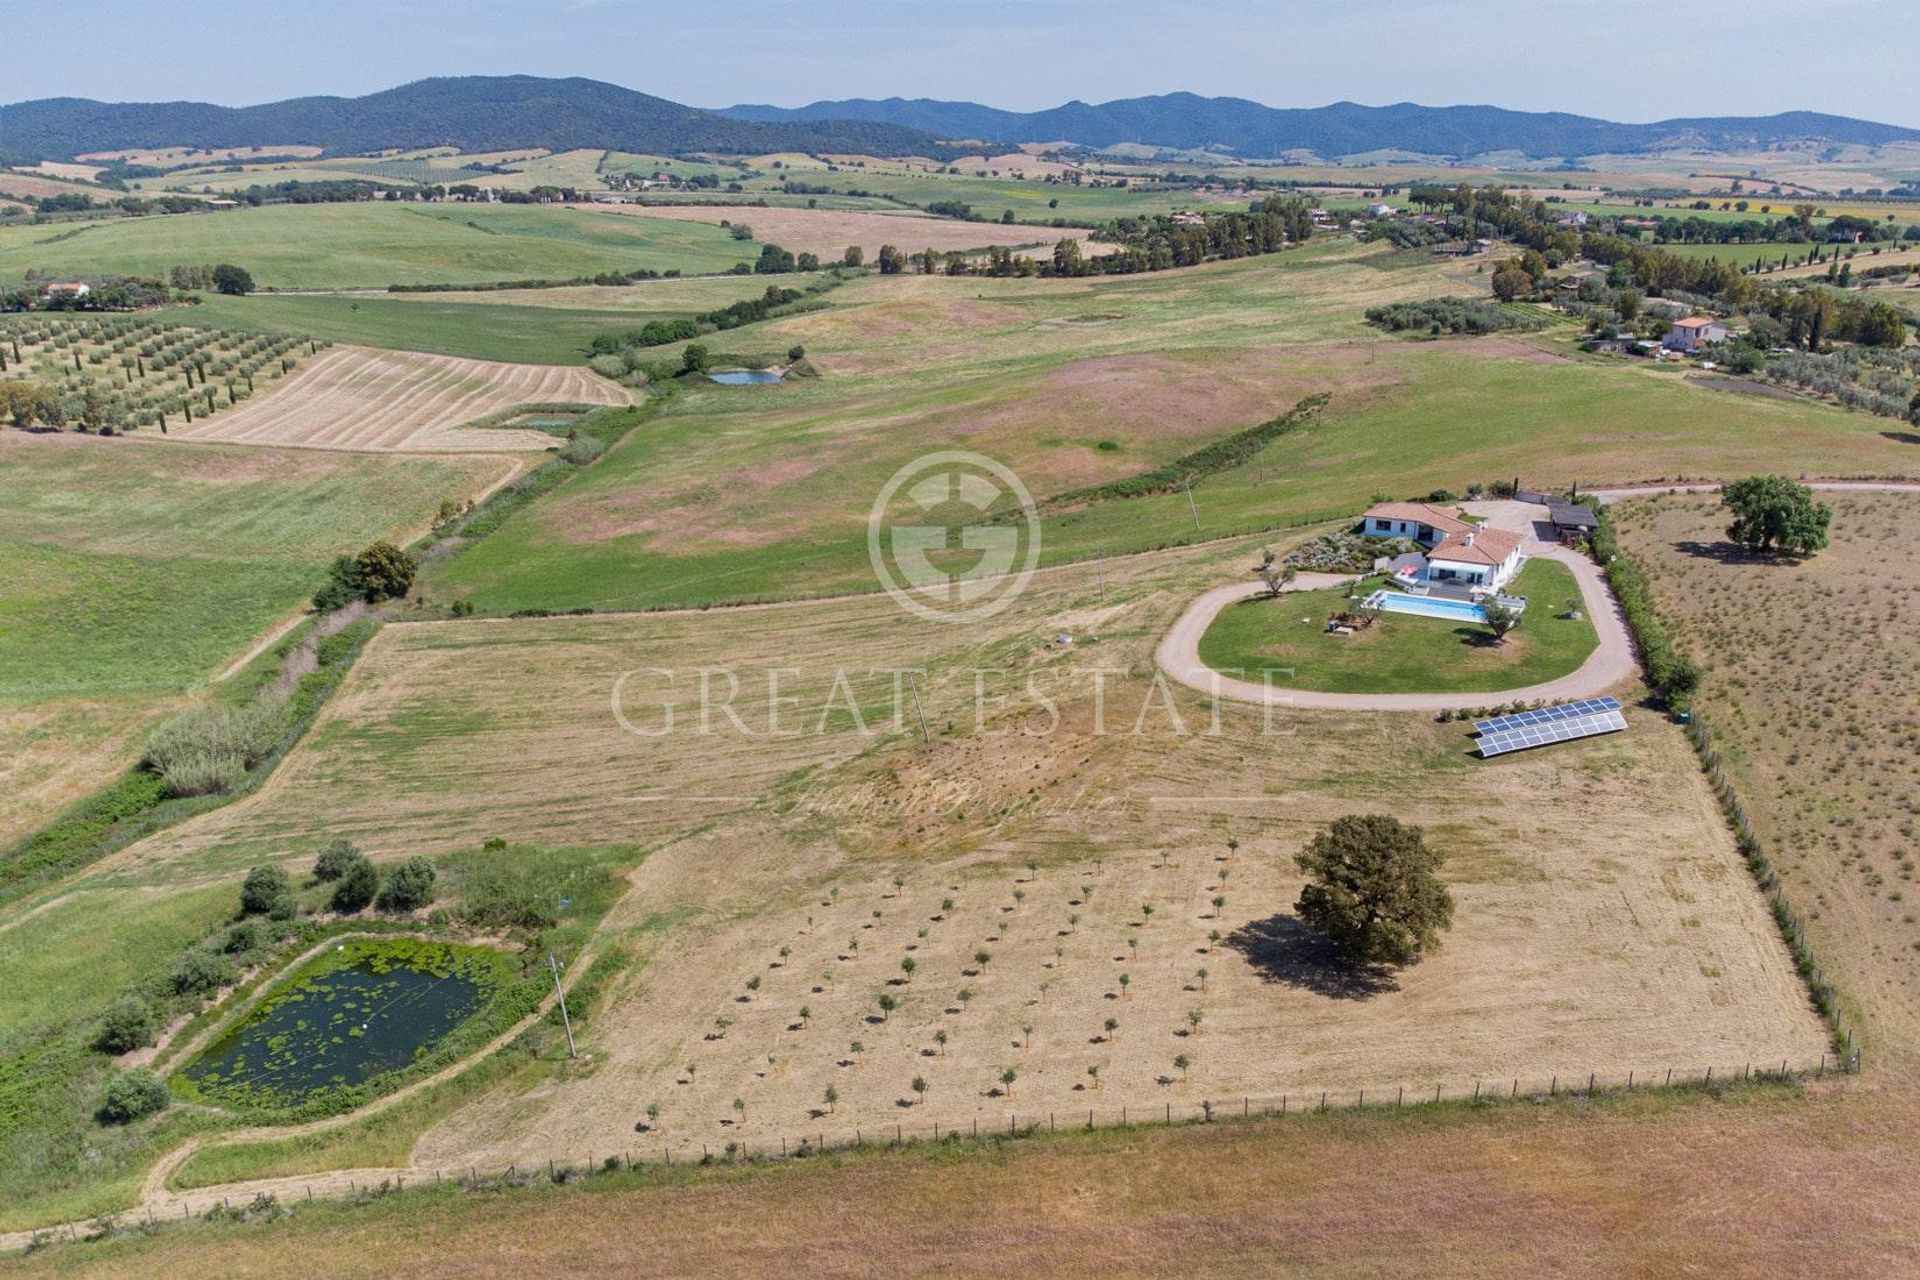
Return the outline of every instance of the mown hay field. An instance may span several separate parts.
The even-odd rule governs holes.
[[[175,430],[170,439],[355,451],[456,452],[536,451],[554,447],[554,436],[534,430],[463,425],[520,405],[555,403],[622,406],[632,400],[626,389],[581,367],[497,363],[426,354],[340,346],[311,359],[274,389],[279,393],[248,401],[237,409]]]

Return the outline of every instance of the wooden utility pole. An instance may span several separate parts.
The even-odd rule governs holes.
[[[917,687],[917,677],[915,672],[908,671],[909,681],[921,730],[923,745],[927,745],[930,741],[929,735],[923,709]]]
[[[565,994],[560,981],[560,972],[554,955],[550,950],[549,963],[555,987],[569,1049],[569,1058],[577,1058],[577,1053],[571,1029]]]
[[[1197,514],[1197,509],[1193,495],[1191,478],[1185,484],[1186,495],[1189,499],[1190,511],[1196,532],[1200,530],[1200,523]]]

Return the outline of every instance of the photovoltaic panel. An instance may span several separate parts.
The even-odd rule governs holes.
[[[1627,726],[1622,711],[1610,710],[1567,719],[1562,719],[1511,728],[1482,735],[1477,743],[1482,759],[1530,748],[1625,730]]]
[[[1474,731],[1481,734],[1493,733],[1566,719],[1572,719],[1621,709],[1620,701],[1610,696],[1606,696],[1565,703],[1491,718],[1475,722]]]

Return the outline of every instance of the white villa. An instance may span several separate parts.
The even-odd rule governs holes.
[[[1407,538],[1424,548],[1424,556],[1405,558],[1395,564],[1395,580],[1408,585],[1464,587],[1477,593],[1498,591],[1509,582],[1522,565],[1522,535],[1473,523],[1457,510],[1419,502],[1390,502],[1374,505],[1363,514],[1361,532],[1371,538]]]

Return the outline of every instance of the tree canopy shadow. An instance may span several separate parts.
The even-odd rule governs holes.
[[[1913,444],[1920,444],[1920,432],[1892,431],[1884,431],[1880,433],[1883,437],[1898,443]]]
[[[1289,984],[1332,999],[1362,1000],[1400,989],[1392,969],[1383,965],[1356,965],[1342,958],[1328,940],[1292,915],[1279,914],[1247,923],[1227,937],[1224,942],[1242,954],[1265,981]]]
[[[1673,544],[1679,552],[1698,559],[1709,559],[1722,564],[1735,565],[1766,565],[1798,562],[1802,557],[1778,551],[1757,551],[1728,540],[1705,542],[1697,540],[1683,540]]]

